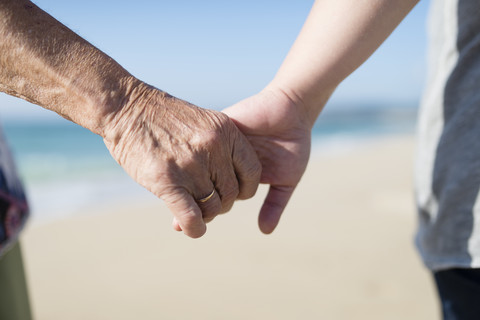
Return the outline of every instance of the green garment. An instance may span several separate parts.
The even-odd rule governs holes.
[[[18,242],[5,255],[0,258],[0,320],[30,320],[32,319],[24,270],[20,246]]]

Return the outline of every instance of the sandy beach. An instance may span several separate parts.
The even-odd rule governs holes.
[[[115,319],[367,319],[439,319],[439,313],[432,281],[416,253],[413,242],[416,220],[412,189],[414,140],[410,135],[380,139],[348,152],[330,155],[314,154],[305,175],[291,201],[277,230],[269,237],[260,233],[255,221],[267,188],[261,187],[254,199],[237,203],[232,211],[209,224],[209,230],[203,238],[194,240],[172,230],[170,213],[161,201],[153,199],[147,201],[98,208],[94,211],[47,223],[29,225],[22,240],[34,315],[36,320]]]

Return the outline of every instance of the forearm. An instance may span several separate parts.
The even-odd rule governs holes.
[[[302,106],[302,110],[312,125],[328,99],[338,85],[342,81],[363,63],[382,43],[415,5],[419,0],[317,0],[314,5],[302,30],[284,62],[269,87],[280,89]]]
[[[0,91],[22,98],[51,110],[103,136],[105,121],[124,103],[125,97],[141,83],[112,59],[97,49],[29,1],[21,0],[0,0]]]

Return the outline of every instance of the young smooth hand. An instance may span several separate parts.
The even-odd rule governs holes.
[[[261,183],[269,184],[270,188],[259,214],[259,226],[261,231],[267,234],[273,232],[289,200],[301,178],[306,168],[310,152],[312,119],[305,118],[305,113],[301,112],[301,102],[294,99],[281,90],[267,88],[258,94],[242,101],[222,111],[229,116],[246,136],[257,153],[262,166]]]

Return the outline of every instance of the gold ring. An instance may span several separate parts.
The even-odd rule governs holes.
[[[205,203],[206,202],[213,197],[215,193],[215,189],[213,189],[211,193],[205,197],[197,200],[197,202],[201,203]]]

